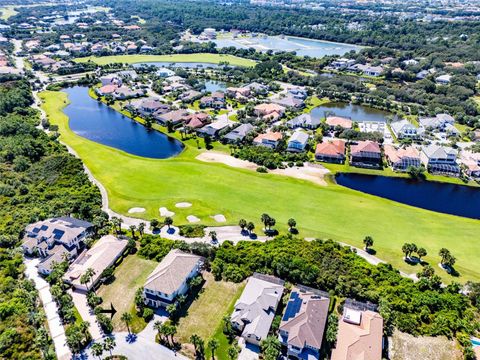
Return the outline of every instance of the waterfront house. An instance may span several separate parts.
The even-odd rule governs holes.
[[[49,274],[54,263],[60,263],[66,258],[73,258],[77,256],[78,250],[82,245],[84,240],[90,233],[93,227],[91,223],[81,220],[69,217],[59,217],[37,222],[29,225],[25,229],[25,233],[22,244],[22,248],[25,254],[30,256],[37,255],[41,258],[38,268],[39,272],[45,275]]]
[[[427,146],[423,146],[421,152],[420,157],[422,162],[428,170],[429,172],[457,176],[460,174],[460,169],[456,161],[457,155],[457,151],[452,148],[448,147],[441,146],[434,144],[432,144]]]
[[[268,133],[259,134],[253,141],[254,144],[258,146],[263,146],[268,147],[272,149],[274,149],[278,146],[279,142],[283,137],[281,133],[279,132],[266,132]]]
[[[208,135],[214,137],[216,137],[221,130],[226,129],[226,128],[236,124],[236,123],[228,119],[228,117],[225,113],[224,115],[218,116],[216,120],[209,124],[199,129],[197,132],[200,135]]]
[[[307,113],[306,114],[302,114],[290,120],[286,123],[289,128],[294,129],[298,128],[311,129],[315,129],[319,127],[320,123],[320,118],[315,118],[310,115],[312,114]]]
[[[346,360],[357,359],[382,360],[383,338],[383,319],[374,309],[376,308],[369,305],[347,300],[344,306],[342,318],[339,320],[336,345],[332,352],[331,360]]]
[[[156,117],[156,119],[160,124],[165,125],[169,122],[173,124],[173,125],[177,125],[187,120],[190,115],[189,111],[182,109],[178,109],[180,110],[175,110],[165,113],[161,114]]]
[[[143,286],[143,294],[145,304],[154,308],[165,307],[174,303],[176,298],[180,295],[186,294],[188,290],[188,283],[190,279],[199,275],[203,261],[202,257],[188,253],[183,252],[178,249],[172,249],[161,261],[148,277]]]
[[[179,96],[179,99],[184,102],[192,102],[201,97],[202,95],[202,93],[198,91],[191,89],[193,90],[189,90],[183,93]]]
[[[116,74],[110,74],[100,77],[100,81],[102,85],[102,86],[109,85],[114,85],[121,86],[122,84],[122,79]]]
[[[283,115],[285,111],[285,107],[282,106],[277,104],[271,103],[263,103],[254,107],[254,112],[256,116],[268,121],[273,121],[277,120]]]
[[[420,154],[418,150],[412,146],[409,146],[405,148],[400,148],[398,149],[392,145],[384,145],[384,151],[386,159],[389,165],[395,171],[406,171],[410,166],[415,167],[420,167],[421,165]]]
[[[279,340],[287,349],[287,356],[303,360],[319,359],[322,342],[327,321],[330,301],[328,293],[307,287],[299,285],[291,290],[290,296],[279,327]]]
[[[299,110],[305,106],[305,103],[303,99],[293,96],[295,95],[288,94],[287,96],[281,97],[275,99],[271,99],[272,103],[274,103],[282,106],[286,108],[291,108],[295,110]]]
[[[379,144],[373,141],[360,141],[356,144],[350,145],[350,164],[354,166],[363,167],[381,167],[381,150]]]
[[[223,138],[229,142],[233,142],[242,141],[248,133],[249,133],[254,130],[254,126],[248,123],[244,124],[242,124],[227,134],[227,135]]]
[[[194,129],[200,128],[204,126],[209,122],[210,118],[209,114],[203,112],[199,112],[190,115],[186,118],[185,122],[185,126]]]
[[[397,139],[412,138],[417,138],[418,136],[418,132],[416,127],[406,119],[390,123],[390,127],[393,133]]]
[[[113,93],[113,96],[115,99],[122,100],[128,99],[135,98],[142,96],[145,94],[145,90],[141,89],[132,89],[126,86],[123,86],[116,88]]]
[[[479,179],[480,177],[480,153],[474,153],[470,151],[462,151],[460,159],[460,162],[464,171],[466,175],[475,179]]]
[[[302,131],[295,131],[291,137],[290,138],[287,144],[287,151],[294,152],[300,152],[304,151],[308,143],[309,135],[306,133]]]
[[[282,297],[284,289],[284,281],[275,277],[256,273],[254,273],[248,280],[246,285],[240,297],[235,304],[233,312],[231,316],[232,327],[241,333],[242,338],[247,342],[256,345],[260,345],[260,342],[267,337],[279,303]]]
[[[333,140],[325,141],[317,145],[315,153],[315,160],[332,163],[344,163],[346,157],[345,152],[346,148],[345,141],[337,139]]]
[[[89,249],[81,253],[69,267],[63,278],[68,283],[78,290],[87,291],[98,283],[101,278],[103,271],[114,264],[119,257],[124,253],[129,241],[125,239],[119,239],[111,235],[106,235],[101,238]],[[81,279],[82,275],[90,268],[95,272],[88,284],[82,284]]]
[[[335,116],[327,116],[326,119],[326,123],[331,129],[335,129],[336,127],[340,127],[344,129],[351,129],[353,126],[353,122],[351,119],[343,117]]]
[[[343,70],[355,64],[355,60],[351,59],[344,58],[340,58],[335,60],[329,65],[332,67],[337,70]]]

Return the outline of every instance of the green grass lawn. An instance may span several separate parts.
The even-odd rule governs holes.
[[[243,284],[239,284],[222,281],[215,281],[210,273],[206,273],[204,276],[206,280],[203,290],[189,308],[187,316],[181,318],[177,327],[177,336],[181,343],[189,343],[191,334],[197,334],[206,342],[214,336],[219,327],[223,329],[222,321],[223,317],[233,310],[233,305],[243,289]]]
[[[131,312],[133,319],[130,327],[133,332],[140,332],[146,325],[145,321],[136,315],[134,301],[135,293],[138,288],[142,287],[147,277],[156,266],[157,262],[141,258],[136,255],[128,255],[115,270],[115,281],[111,284],[101,286],[97,294],[103,298],[103,307],[109,307],[111,302],[117,311],[113,319],[114,331],[126,331],[127,329],[124,323],[120,320],[121,316],[124,312]]]
[[[0,8],[0,19],[3,20],[7,20],[11,17],[17,14],[17,11],[14,10],[14,6],[6,6]]]
[[[231,65],[249,67],[253,66],[257,63],[252,60],[226,54],[195,53],[197,54],[186,54],[164,55],[125,55],[96,57],[84,57],[75,59],[76,62],[82,62],[93,61],[99,65],[105,65],[111,63],[127,63],[129,64],[147,62],[194,62],[213,63],[217,64],[221,62],[227,62]]]
[[[425,259],[436,266],[439,260],[438,252],[441,247],[447,247],[457,259],[456,267],[461,275],[460,282],[469,279],[480,280],[480,270],[477,265],[480,245],[477,239],[480,228],[479,221],[419,209],[331,184],[325,187],[307,181],[271,174],[264,174],[215,163],[206,163],[194,159],[202,150],[197,149],[194,140],[189,140],[183,152],[177,157],[163,160],[142,158],[88,140],[74,134],[68,127],[68,119],[61,109],[69,102],[64,92],[41,92],[41,98],[47,102],[42,105],[49,117],[51,123],[59,126],[60,139],[74,149],[94,175],[107,188],[111,209],[126,215],[131,207],[144,207],[147,212],[138,216],[146,219],[159,218],[159,207],[165,206],[177,214],[173,217],[175,224],[184,224],[188,215],[197,215],[206,226],[216,224],[210,216],[217,214],[225,214],[228,224],[237,224],[240,217],[255,222],[257,229],[261,229],[260,215],[265,212],[276,218],[279,231],[286,231],[288,218],[294,217],[297,221],[301,236],[329,238],[361,247],[363,238],[367,235],[373,236],[378,257],[409,273],[417,272],[419,267],[411,267],[403,262],[401,248],[403,243],[412,242],[427,249],[429,255]],[[182,201],[192,202],[193,207],[184,209],[175,208],[175,204]],[[437,270],[446,279],[451,278]]]

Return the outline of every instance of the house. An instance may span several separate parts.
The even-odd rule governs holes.
[[[287,346],[287,356],[293,358],[304,360],[319,359],[322,343],[327,321],[330,301],[328,293],[300,285],[293,288],[279,327],[279,339],[282,345]]]
[[[220,109],[226,107],[225,98],[225,96],[223,92],[214,92],[209,96],[205,96],[200,99],[200,106],[203,107],[207,107],[216,109]]]
[[[75,289],[85,291],[85,292],[96,285],[101,278],[103,271],[109,267],[114,265],[117,259],[121,257],[129,242],[125,239],[121,240],[111,235],[106,235],[101,238],[89,249],[80,254],[70,266],[63,278],[66,282],[72,285]],[[82,284],[81,279],[82,275],[90,268],[95,272],[88,284]]]
[[[413,59],[408,59],[401,62],[403,63],[403,64],[407,66],[414,66],[419,64],[419,62],[417,60]]]
[[[336,127],[340,127],[344,129],[351,129],[353,126],[353,122],[351,119],[337,116],[327,116],[326,119],[326,123],[331,129],[335,129]]]
[[[290,138],[287,144],[287,151],[296,152],[300,152],[304,151],[308,143],[309,135],[306,133],[302,131],[296,130]]]
[[[60,217],[37,222],[29,225],[25,229],[25,234],[22,244],[22,248],[25,254],[30,256],[37,255],[42,259],[39,264],[38,271],[47,276],[50,272],[54,263],[59,263],[63,261],[65,257],[72,258],[76,256],[80,247],[85,239],[90,233],[93,226],[91,223],[81,220],[69,217]]]
[[[242,124],[230,132],[226,135],[225,135],[224,139],[230,142],[234,142],[241,141],[244,139],[247,134],[254,130],[254,126],[248,123],[244,124]]]
[[[116,85],[120,86],[122,85],[122,81],[120,77],[116,74],[110,74],[100,77],[100,79],[102,86],[109,85]]]
[[[416,74],[416,78],[420,80],[424,79],[428,76],[435,73],[437,71],[433,68],[426,70],[422,70]]]
[[[268,93],[269,89],[270,88],[266,85],[257,82],[253,82],[251,83],[246,85],[241,88],[249,90],[250,94],[257,95],[265,95]]]
[[[254,273],[248,280],[246,285],[240,297],[235,304],[233,312],[231,316],[232,327],[241,333],[246,342],[256,345],[259,345],[261,341],[267,337],[278,305],[283,294],[284,288],[284,281],[275,277],[256,273]]]
[[[139,103],[138,108],[139,112],[144,115],[150,115],[162,109],[164,109],[168,111],[170,107],[166,104],[161,103],[159,99],[150,97],[143,100]]]
[[[287,122],[286,124],[289,128],[294,129],[298,128],[311,129],[315,129],[319,127],[320,123],[320,118],[315,118],[310,115],[312,114],[307,113],[306,114],[302,114],[288,121]]]
[[[272,99],[271,101],[276,104],[280,105],[287,108],[290,108],[298,110],[304,107],[305,103],[303,99],[296,97],[293,95],[288,94],[287,96],[281,97],[276,99]]]
[[[443,85],[449,85],[451,81],[452,77],[452,75],[446,74],[444,75],[442,75],[435,78],[435,82],[438,84]]]
[[[172,70],[164,67],[160,67],[156,72],[156,74],[157,76],[166,78],[175,75],[175,72]]]
[[[134,98],[139,97],[145,95],[146,91],[142,89],[132,89],[126,86],[122,86],[115,89],[113,93],[113,97],[116,99],[122,100]],[[110,86],[112,85],[108,85],[106,86]]]
[[[219,132],[220,131],[228,127],[236,124],[236,123],[228,119],[228,117],[225,113],[225,115],[218,116],[216,121],[214,121],[198,130],[199,135],[202,135],[217,136]]]
[[[285,107],[282,106],[277,104],[271,103],[263,103],[254,107],[254,114],[258,117],[260,117],[264,119],[264,120],[273,121],[277,120],[283,115],[285,111]]]
[[[177,125],[187,120],[190,114],[189,112],[183,109],[178,109],[180,110],[175,110],[161,114],[159,114],[156,118],[156,119],[160,124],[165,125],[169,122],[173,124],[173,125]]]
[[[308,93],[306,89],[298,87],[294,87],[296,88],[291,88],[287,90],[287,96],[292,96],[296,98],[304,100],[308,97]]]
[[[335,69],[338,70],[342,70],[354,65],[356,60],[344,58],[340,58],[338,59],[333,61],[330,65],[331,66]]]
[[[381,163],[381,150],[379,144],[373,141],[366,140],[368,141],[360,141],[356,144],[350,146],[350,164],[354,166],[365,167],[380,167]]]
[[[253,141],[254,144],[258,146],[263,146],[268,147],[272,149],[274,149],[278,146],[279,142],[283,137],[281,133],[279,132],[268,132],[263,134],[259,134]]]
[[[191,128],[195,129],[200,128],[206,125],[208,122],[210,118],[209,114],[203,112],[199,112],[189,115],[185,120],[185,126]]]
[[[346,148],[345,141],[337,139],[338,140],[334,140],[326,141],[317,145],[315,153],[315,160],[332,163],[344,163],[346,157],[345,152]]]
[[[202,94],[201,92],[194,90],[189,90],[180,95],[180,100],[181,100],[185,102],[192,102],[199,98]]]
[[[475,153],[468,151],[462,151],[460,162],[466,175],[473,178],[478,179],[480,178],[480,153]]]
[[[412,146],[407,147],[398,149],[392,145],[385,145],[384,150],[385,156],[388,163],[394,171],[406,171],[410,167],[420,167],[421,163],[420,154],[418,150]]]
[[[183,252],[178,249],[172,249],[161,261],[148,277],[143,286],[143,295],[145,304],[154,308],[165,307],[174,303],[176,298],[187,293],[189,280],[199,275],[203,262],[203,258],[199,256]]]
[[[421,152],[420,157],[422,162],[430,173],[438,173],[448,175],[458,176],[460,173],[460,169],[456,161],[457,155],[457,151],[452,148],[432,144],[427,146],[423,146]]]
[[[377,77],[383,74],[384,70],[382,66],[372,66],[368,64],[364,65],[365,64],[354,64],[356,65],[349,66],[348,69],[353,71],[357,71],[362,73],[367,76]]]
[[[453,125],[455,121],[453,117],[451,115],[444,113],[440,113],[442,114],[438,114],[434,117],[420,117],[419,120],[420,126],[426,129],[434,129],[442,131],[445,131],[447,124],[449,124]]]
[[[393,122],[389,125],[393,133],[397,139],[410,138],[417,138],[418,136],[418,132],[416,127],[407,120],[402,120],[394,122]]]
[[[113,95],[113,94],[118,88],[118,86],[117,85],[109,84],[110,85],[105,85],[95,89],[95,92],[100,96]]]
[[[343,315],[339,321],[336,346],[332,352],[331,360],[344,360],[357,359],[382,360],[383,338],[383,318],[375,311],[371,311],[372,307],[367,305],[347,300],[344,306]]]

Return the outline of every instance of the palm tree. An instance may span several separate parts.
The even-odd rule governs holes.
[[[291,218],[290,218],[287,223],[289,227],[289,231],[292,232],[292,230],[296,227],[296,223],[295,219]]]
[[[162,340],[163,338],[164,333],[164,329],[163,325],[161,321],[155,321],[154,325],[153,326],[154,330],[156,330],[158,334],[159,339]]]
[[[129,229],[130,229],[132,235],[132,239],[133,237],[135,240],[136,236],[135,234],[136,228],[136,226],[134,225],[130,225]]]
[[[417,254],[420,261],[421,261],[421,258],[427,255],[427,252],[425,248],[422,247],[417,250]]]
[[[402,247],[402,252],[404,253],[406,261],[407,259],[408,261],[409,257],[410,253],[411,255],[411,244],[407,243],[404,243]]]
[[[450,254],[450,252],[449,250],[445,248],[441,248],[439,252],[439,256],[441,257],[441,263],[443,264],[447,258]]]
[[[236,360],[238,356],[238,350],[235,346],[231,346],[228,350],[228,356],[230,360]]]
[[[261,216],[261,220],[264,225],[264,228],[267,229],[267,227],[270,217],[268,214],[264,213]]]
[[[255,228],[255,226],[253,222],[249,222],[246,227],[250,234],[252,234],[252,233]]]
[[[143,222],[141,222],[138,226],[138,230],[141,237],[143,236],[146,224]]]
[[[271,229],[271,227],[275,226],[276,222],[277,221],[273,218],[270,218],[267,223],[269,232]]]
[[[84,274],[80,277],[80,282],[81,284],[85,284],[87,287],[87,291],[89,291],[89,287],[88,284],[93,278],[93,277],[96,273],[94,269],[92,268],[87,268],[87,269]]]
[[[211,351],[212,360],[216,359],[215,358],[215,352],[217,348],[218,350],[219,344],[219,343],[217,339],[212,339],[208,342],[208,346]]]
[[[177,299],[178,303],[181,305],[185,303],[187,298],[185,295],[179,295]]]
[[[92,343],[91,349],[93,356],[97,356],[100,360],[103,353],[104,349],[102,345],[103,344],[98,343],[94,343],[93,345]]]
[[[115,232],[117,233],[121,232],[121,223],[123,222],[120,218],[116,217],[112,217],[111,220],[112,226]]]
[[[373,246],[374,242],[372,237],[370,236],[366,236],[363,241],[363,242],[365,246],[365,251],[367,251],[368,253],[369,247]]]
[[[104,349],[110,353],[110,356],[112,356],[112,350],[115,348],[116,344],[115,339],[111,337],[107,337],[105,340],[103,345]]]
[[[247,221],[244,219],[240,219],[239,221],[239,225],[241,228],[242,233],[247,225]]]
[[[168,229],[170,229],[170,227],[173,223],[173,219],[170,217],[166,217],[164,221],[164,224],[167,225]]]
[[[164,333],[167,338],[167,340],[170,335],[171,345],[174,346],[175,344],[174,339],[174,335],[175,335],[177,330],[175,325],[174,325],[169,322],[168,322],[164,324],[163,328]]]
[[[215,242],[217,239],[217,235],[216,231],[211,231],[210,230],[209,235],[211,238],[212,242]]]
[[[177,309],[177,307],[175,303],[171,303],[173,304],[169,304],[166,308],[167,313],[168,312],[170,316],[174,316],[173,315]]]
[[[129,334],[131,333],[130,330],[129,325],[132,320],[132,315],[130,313],[126,312],[124,312],[121,317],[121,321],[123,321],[127,327],[127,330]]]
[[[199,355],[199,351],[198,350],[201,339],[197,334],[192,334],[190,337],[190,343],[194,345],[195,350],[195,354],[198,355]]]

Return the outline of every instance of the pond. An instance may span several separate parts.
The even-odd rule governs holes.
[[[349,188],[409,205],[434,211],[476,219],[480,219],[480,189],[468,186],[428,181],[416,181],[410,179],[367,175],[347,173],[341,173],[336,176],[336,180],[338,184]]]
[[[334,115],[343,117],[350,118],[354,121],[359,122],[367,121],[378,122],[386,122],[388,116],[392,116],[392,114],[385,111],[380,110],[360,105],[338,102],[332,102],[315,108],[311,110],[311,115],[316,118],[323,118],[327,115]]]
[[[64,112],[69,118],[69,127],[78,135],[101,144],[116,148],[131,154],[144,157],[161,159],[171,157],[178,154],[183,150],[183,146],[181,142],[157,131],[149,131],[142,125],[124,116],[118,112],[99,102],[93,99],[89,96],[87,87],[76,86],[62,90],[68,94],[70,104],[65,107]]]
[[[269,50],[278,51],[295,51],[298,56],[322,57],[329,55],[343,55],[351,51],[359,51],[362,47],[353,44],[337,43],[312,39],[287,36],[282,38],[281,36],[258,36],[256,37],[246,37],[234,38],[230,37],[221,39],[212,40],[219,48],[228,47],[242,48],[243,49],[253,48],[259,51],[265,51]]]
[[[205,83],[205,91],[208,92],[225,91],[228,86],[227,83],[219,81],[211,80],[206,80]]]
[[[138,63],[132,64],[134,68],[135,67],[141,67],[146,65],[148,66],[165,67],[169,67],[176,68],[174,67],[185,68],[217,68],[221,66],[219,64],[204,62],[205,63],[197,62],[173,62],[175,63],[169,62],[141,62],[143,63]]]

